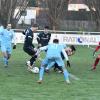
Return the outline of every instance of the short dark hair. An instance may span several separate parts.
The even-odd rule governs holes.
[[[54,38],[53,43],[59,43],[59,39],[55,39]]]
[[[49,29],[49,26],[46,26],[43,28],[48,29]]]
[[[38,27],[38,25],[36,24],[34,24],[30,27]]]
[[[74,45],[72,45],[69,47],[73,50],[71,51],[76,51],[76,49]]]

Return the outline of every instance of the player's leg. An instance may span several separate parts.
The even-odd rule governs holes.
[[[33,67],[32,66],[36,60],[37,56],[36,54],[35,56],[36,52],[33,47],[24,47],[23,50],[32,57],[31,58],[29,61],[31,62],[29,63],[28,64],[29,69]]]
[[[98,65],[100,58],[100,53],[95,60],[95,61],[92,67],[92,70],[95,70],[97,65]]]
[[[39,78],[38,83],[40,83],[41,84],[43,79],[44,71],[44,69],[48,63],[48,59],[46,57],[42,62],[40,68],[39,74]]]
[[[52,61],[48,62],[48,64],[46,68],[45,69],[46,72],[50,72],[49,71],[53,66],[55,63],[54,61],[50,62]]]
[[[59,65],[56,63],[54,65],[54,71],[57,71],[58,68],[59,72],[61,72],[62,74],[63,71],[61,66],[57,66]]]
[[[4,66],[7,67],[8,65],[8,56],[6,50],[7,52],[6,47],[7,46],[2,45],[1,48],[2,53],[4,62]]]
[[[11,46],[8,46],[7,49],[7,60],[9,60],[10,59],[12,50]],[[8,65],[8,64],[7,63],[7,65]]]
[[[64,60],[63,62],[62,58],[58,59],[57,58],[56,63],[59,65],[57,66],[61,66],[63,70],[64,77],[65,81],[69,84],[70,83],[69,78],[69,73],[65,67]]]
[[[55,63],[54,66],[54,71],[57,71],[57,69],[62,72],[63,72],[62,67],[60,65],[59,67],[57,63]],[[61,58],[64,60],[65,59],[63,53],[61,51]]]

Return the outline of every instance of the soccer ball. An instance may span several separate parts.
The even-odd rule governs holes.
[[[31,72],[35,73],[35,74],[39,73],[39,68],[37,67],[33,67],[31,70]]]

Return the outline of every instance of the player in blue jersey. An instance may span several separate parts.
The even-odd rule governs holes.
[[[39,76],[39,78],[38,83],[42,83],[44,71],[45,67],[49,64],[54,63],[56,62],[58,65],[62,67],[65,79],[65,81],[69,84],[70,83],[69,78],[69,74],[66,68],[65,67],[64,61],[62,60],[61,56],[61,52],[62,52],[67,62],[68,60],[68,55],[67,57],[66,53],[64,49],[64,46],[63,46],[57,43],[59,42],[58,39],[54,39],[53,42],[53,44],[50,44],[44,47],[41,47],[40,50],[47,50],[46,56],[42,62],[40,69]]]
[[[16,48],[15,33],[14,32],[11,28],[11,24],[9,24],[8,23],[7,28],[6,30],[5,28],[1,36],[1,50],[3,55],[4,61],[4,66],[7,67],[8,65],[8,60],[10,59],[12,50],[12,41],[14,38],[14,42],[13,49],[17,49]]]
[[[3,25],[0,23],[0,49],[1,47],[1,37],[3,33],[4,29]]]
[[[75,54],[76,48],[72,45],[70,46],[65,48],[65,50],[68,56],[71,56]],[[57,71],[58,69],[58,72],[62,73],[63,71],[61,67],[56,64],[58,63],[55,63],[54,66],[54,71]],[[70,64],[71,63],[67,61],[67,66],[70,67],[71,67]],[[61,56],[63,60],[65,59],[62,53],[61,52]],[[51,67],[49,65],[48,65],[48,67]],[[50,68],[48,68],[46,68],[48,69]],[[48,72],[49,71],[47,71],[47,72]]]

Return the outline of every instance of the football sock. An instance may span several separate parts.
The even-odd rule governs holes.
[[[4,64],[7,65],[8,65],[8,60],[5,56],[4,58]]]
[[[95,63],[94,61],[94,66],[92,67],[96,68],[96,67],[99,62],[99,58],[96,58]]]
[[[30,59],[30,64],[32,67],[33,64],[36,60],[37,56],[36,55]]]
[[[69,80],[69,74],[67,70],[65,68],[63,71],[65,80]]]
[[[39,80],[42,80],[43,79],[44,71],[44,67],[40,67],[39,78]]]

